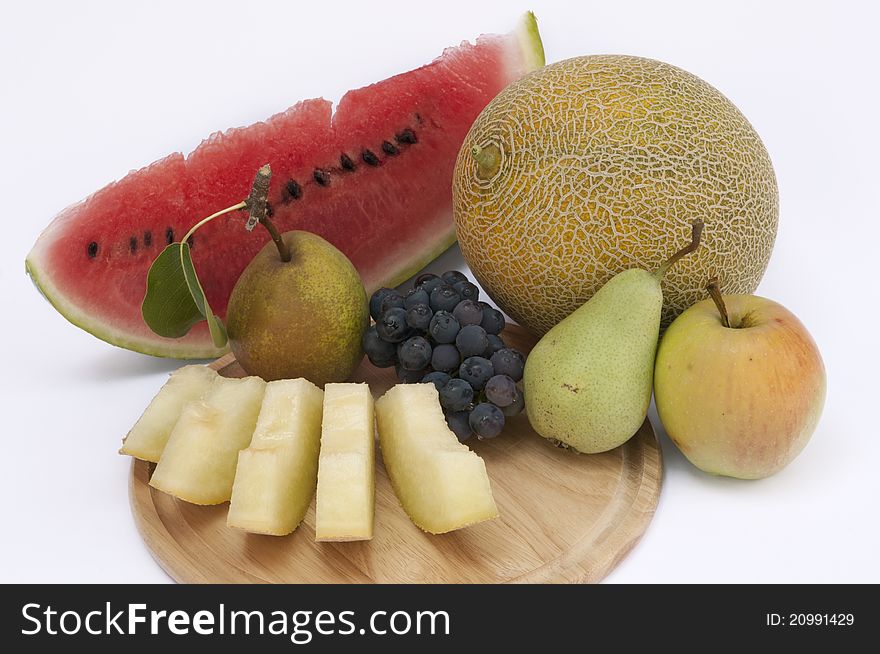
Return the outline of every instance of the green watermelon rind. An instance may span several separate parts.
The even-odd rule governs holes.
[[[526,63],[526,70],[529,72],[542,68],[545,64],[545,55],[542,40],[538,28],[536,17],[532,11],[528,11],[523,17],[521,22],[515,31],[517,37]]]
[[[167,341],[156,341],[161,337],[157,336],[151,339],[128,338],[105,322],[91,319],[74,304],[64,300],[64,295],[55,289],[52,284],[42,279],[37,268],[29,257],[25,263],[26,272],[43,297],[66,319],[72,324],[100,339],[116,346],[152,356],[187,360],[216,358],[223,355],[229,351],[228,346],[224,348],[209,347],[205,348],[194,347],[193,343],[183,340],[167,339]]]
[[[119,347],[153,356],[186,360],[218,358],[228,352],[229,347],[199,346],[186,339],[164,339],[158,336],[148,338],[128,337],[126,332],[113,329],[112,325],[91,316],[75,304],[65,300],[65,295],[46,279],[41,276],[37,262],[38,256],[36,246],[25,260],[26,272],[39,291],[56,310],[72,324],[106,342]],[[545,62],[543,47],[534,14],[529,10],[514,31],[519,50],[521,74],[525,74],[543,66]],[[456,242],[454,222],[450,217],[448,229],[439,233],[434,244],[420,256],[413,259],[394,277],[385,281],[385,285],[393,287],[412,277]],[[368,294],[377,289],[367,288]]]
[[[198,348],[186,340],[170,339],[166,342],[154,340],[160,336],[151,339],[127,338],[123,336],[124,332],[115,331],[107,323],[91,319],[74,304],[64,301],[64,294],[57,292],[51,284],[41,278],[37,268],[28,257],[25,263],[27,273],[38,290],[59,313],[73,325],[112,345],[152,356],[185,360],[203,360],[217,358],[227,353],[230,348]],[[437,245],[420,257],[412,262],[392,279],[386,282],[387,286],[394,287],[410,278],[454,244],[456,240],[454,226],[449,231],[442,233]]]
[[[387,281],[385,285],[388,287],[394,288],[413,276],[438,257],[457,241],[454,225],[448,232],[441,233],[442,238],[438,240],[437,245],[416,260],[415,260],[394,277]],[[367,289],[369,293],[378,289]]]

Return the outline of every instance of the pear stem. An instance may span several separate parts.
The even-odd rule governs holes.
[[[662,278],[666,273],[670,267],[683,257],[697,250],[700,244],[701,235],[704,225],[703,221],[698,218],[692,224],[692,239],[690,244],[675,253],[664,263],[660,267],[655,274],[658,278]]]
[[[270,235],[278,250],[280,257],[283,262],[290,262],[292,257],[289,248],[282,238],[274,224],[265,216],[258,221],[266,228]]]
[[[228,213],[246,208],[247,204],[246,200],[219,211],[201,220],[192,227],[180,241],[182,243],[187,243],[192,235],[202,226],[216,218],[227,213]]]
[[[288,263],[291,259],[291,254],[287,245],[283,240],[274,224],[269,218],[267,214],[268,193],[271,177],[271,170],[269,164],[265,164],[256,173],[250,194],[244,202],[245,206],[249,211],[249,217],[246,225],[249,231],[258,223],[264,226],[269,233],[278,250],[281,260]]]
[[[729,316],[719,286],[718,277],[712,277],[709,281],[706,288],[716,306],[721,317],[722,325],[726,328],[730,328]]]

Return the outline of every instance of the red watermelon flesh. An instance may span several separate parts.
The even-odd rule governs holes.
[[[157,356],[204,359],[223,353],[212,345],[205,323],[197,324],[184,339],[158,337],[144,324],[140,311],[150,264],[169,242],[180,239],[198,220],[247,197],[256,169],[269,162],[273,175],[269,198],[271,217],[281,231],[296,229],[318,233],[346,254],[358,269],[369,293],[380,286],[398,284],[433,259],[454,241],[451,184],[455,158],[468,129],[483,107],[507,84],[543,64],[543,54],[533,15],[528,14],[519,29],[509,34],[479,37],[474,45],[465,42],[423,67],[347,93],[333,114],[331,103],[323,99],[305,100],[261,123],[213,134],[186,158],[178,152],[132,173],[63,211],[42,233],[26,260],[27,270],[43,294],[70,322],[115,345]],[[217,219],[199,230],[191,243],[194,263],[213,311],[224,318],[230,292],[244,268],[269,238],[260,226],[249,234],[243,227],[246,215],[235,214]]]

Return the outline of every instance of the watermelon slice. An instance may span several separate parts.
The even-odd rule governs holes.
[[[424,67],[345,94],[334,113],[328,100],[305,100],[261,123],[213,134],[186,158],[178,152],[130,174],[60,213],[38,239],[26,261],[26,269],[42,293],[72,323],[114,345],[157,356],[206,359],[223,353],[212,344],[205,322],[199,324],[183,339],[157,337],[144,323],[140,313],[149,266],[167,243],[181,238],[197,220],[246,198],[256,170],[268,161],[274,174],[269,196],[271,217],[281,231],[296,229],[317,233],[343,251],[357,267],[369,292],[383,285],[397,285],[454,243],[451,183],[455,159],[469,127],[483,108],[504,86],[545,63],[534,16],[529,13],[514,33],[479,37],[474,45],[464,42]],[[234,214],[214,221],[196,232],[192,246],[193,259],[210,305],[222,317],[237,277],[268,239],[262,228],[247,234]]]

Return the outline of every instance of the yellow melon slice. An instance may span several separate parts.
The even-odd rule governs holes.
[[[413,522],[424,531],[436,534],[447,532],[496,517],[498,513],[483,460],[458,440],[448,427],[442,413],[436,388],[433,384],[398,384],[376,402],[376,413],[382,457],[393,487],[400,503]]]
[[[208,391],[218,375],[214,370],[203,365],[189,365],[178,369],[173,373],[150,403],[140,418],[132,428],[124,440],[120,453],[153,462],[158,462],[170,435],[185,406],[191,401],[202,398]]]
[[[238,461],[226,525],[251,532],[272,535],[285,535],[295,530],[306,514],[316,487],[321,430],[323,391],[306,379],[272,381],[267,384],[255,431],[249,447],[238,453]]]
[[[324,385],[323,419],[318,474],[316,513],[316,541],[346,541],[371,539],[373,535],[375,454],[374,403],[368,384],[334,383]]]
[[[266,383],[258,377],[235,379],[217,377],[205,399],[191,402],[184,409],[172,432],[150,481],[151,486],[188,502],[205,505],[221,503],[230,500],[239,450],[248,446],[253,435],[260,409]]]

